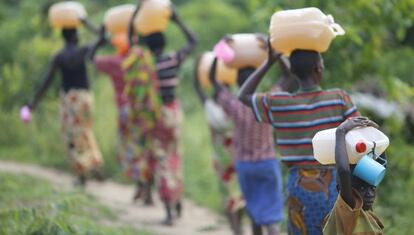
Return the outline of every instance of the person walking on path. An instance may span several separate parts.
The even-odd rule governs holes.
[[[207,97],[200,84],[197,71],[195,72],[194,81],[194,86],[198,96],[205,109],[206,115],[208,115],[207,112],[212,112],[207,107],[212,105],[217,108],[221,109],[222,115],[226,117],[224,125],[220,126],[216,124],[209,124],[209,128],[210,132],[213,150],[213,164],[215,172],[217,176],[222,196],[223,206],[231,228],[234,235],[241,234],[242,226],[242,218],[245,207],[245,202],[241,193],[234,164],[234,155],[233,128],[231,124],[231,120],[227,117],[222,109],[214,101]],[[198,68],[198,63],[196,63]]]
[[[267,124],[261,123],[257,123],[253,114],[249,108],[245,106],[238,100],[237,96],[232,94],[228,89],[218,83],[215,76],[217,67],[217,57],[213,63],[210,73],[210,80],[214,88],[214,97],[216,101],[224,110],[234,123],[235,127],[233,137],[235,149],[235,164],[240,186],[246,201],[246,208],[254,223],[254,234],[262,234],[261,226],[265,226],[270,235],[280,234],[280,229],[279,224],[283,218],[283,207],[282,178],[280,166],[275,153],[272,128]],[[237,81],[239,86],[242,86],[251,73],[254,71],[254,68],[240,68]]]
[[[65,28],[61,30],[65,43],[65,47],[54,56],[47,72],[45,79],[31,101],[28,106],[31,110],[35,110],[39,102],[55,77],[57,70],[61,73],[62,79],[60,97],[60,112],[62,128],[61,129],[65,147],[71,166],[78,176],[79,185],[85,185],[88,173],[93,172],[101,180],[103,176],[101,170],[103,164],[103,160],[93,132],[92,121],[93,98],[90,92],[90,88],[86,65],[87,56],[92,46],[90,45],[79,47],[78,45],[79,41],[77,28]],[[86,20],[82,20],[86,26],[90,27]]]
[[[107,39],[105,35],[105,27],[102,28],[100,37],[95,44],[90,55],[96,66],[99,71],[109,75],[112,81],[115,92],[115,98],[118,109],[118,149],[117,158],[123,169],[125,176],[132,179],[137,185],[137,189],[134,197],[134,201],[143,198],[146,205],[152,205],[153,201],[149,186],[154,181],[152,173],[155,167],[153,150],[151,142],[156,120],[159,115],[160,103],[158,95],[155,64],[150,53],[143,48],[135,46],[130,50],[127,33],[114,35],[111,40],[112,45],[116,48],[117,54],[108,56],[98,56],[95,58],[96,51],[107,43]],[[142,90],[143,95],[133,94],[138,90]],[[153,99],[149,99],[152,95]]]
[[[314,159],[312,145],[312,137],[320,130],[336,127],[345,120],[351,117],[360,115],[347,92],[338,89],[322,90],[320,86],[324,68],[322,57],[317,51],[296,50],[291,53],[290,58],[291,70],[298,78],[300,89],[294,93],[283,92],[261,93],[254,93],[257,87],[264,76],[281,55],[273,51],[269,45],[268,60],[252,74],[240,90],[239,100],[252,109],[257,121],[261,123],[270,123],[276,131],[277,137],[276,141],[282,160],[289,168],[288,185],[288,210],[289,214],[288,229],[290,234],[315,235],[322,234],[322,227],[323,219],[333,206],[337,196],[336,185],[336,172],[333,166],[322,166]]]
[[[164,34],[159,32],[140,37],[146,47],[148,47],[154,56],[156,61],[158,84],[160,91],[160,97],[162,102],[159,121],[156,124],[153,142],[153,146],[156,159],[156,170],[155,175],[159,194],[165,206],[166,214],[165,225],[173,225],[174,219],[172,208],[175,208],[177,217],[180,217],[182,208],[181,201],[183,189],[182,169],[180,145],[182,117],[183,118],[181,106],[176,96],[176,88],[179,84],[178,72],[181,65],[193,50],[196,44],[196,39],[194,35],[182,21],[179,17],[174,7],[172,7],[172,14],[171,18],[178,26],[184,34],[187,40],[187,44],[182,48],[171,53],[165,53],[164,50],[166,42]],[[130,23],[130,41],[132,41],[133,22],[139,10],[139,6],[137,6]]]

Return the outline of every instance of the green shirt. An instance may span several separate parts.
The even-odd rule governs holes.
[[[379,218],[371,211],[367,211],[362,209],[363,203],[362,199],[358,192],[354,190],[353,195],[355,202],[355,208],[351,208],[342,198],[340,195],[339,195],[334,207],[330,213],[325,220],[325,224],[323,228],[323,234],[326,235],[382,235],[384,226]]]

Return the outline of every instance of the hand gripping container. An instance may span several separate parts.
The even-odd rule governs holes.
[[[171,6],[171,0],[146,0],[141,2],[142,4],[135,19],[134,24],[136,32],[140,33],[141,35],[146,36],[158,32],[164,32],[168,25],[172,13]]]
[[[204,52],[206,53],[202,54],[199,60],[197,67],[197,72],[198,78],[200,82],[203,87],[208,87],[211,85],[209,79],[210,68],[211,68],[215,56],[213,52]],[[217,62],[216,78],[220,83],[228,85],[233,85],[236,83],[237,79],[237,70],[235,69],[230,68],[225,65],[223,61],[219,60]]]
[[[234,58],[230,61],[225,64],[232,68],[239,69],[247,67],[252,67],[256,68],[260,66],[267,58],[267,41],[263,40],[256,34],[233,34],[227,44],[234,50]]]
[[[106,28],[107,31],[113,35],[121,34],[125,34],[128,33],[128,29],[131,18],[135,9],[135,5],[131,4],[123,4],[125,5],[120,5],[112,8],[107,11],[104,17],[104,24]]]
[[[86,17],[87,15],[86,11],[82,4],[78,2],[72,1],[64,1],[66,2],[61,2],[53,4],[49,9],[48,16],[49,22],[53,27],[61,29],[70,28],[78,28],[81,24],[81,19]]]
[[[365,155],[374,153],[373,154],[377,157],[383,153],[389,145],[389,138],[379,130],[373,127],[366,127],[354,129],[348,132],[345,138],[346,140],[346,149],[350,164],[355,164]],[[336,128],[319,131],[313,138],[312,142],[315,159],[323,165],[335,164],[335,156],[336,134]]]
[[[326,15],[317,8],[311,7],[312,8],[307,8],[281,11],[274,13],[271,19],[269,32],[271,45],[273,50],[283,53],[285,55],[289,55],[292,51],[297,49],[317,51],[321,53],[327,51],[332,41],[336,36],[345,34],[344,29],[339,24],[335,23],[333,17],[330,15]]]

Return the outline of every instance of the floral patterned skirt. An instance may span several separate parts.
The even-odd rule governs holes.
[[[72,89],[66,93],[61,92],[61,112],[62,134],[65,147],[68,156],[72,167],[76,172],[78,174],[85,174],[94,169],[100,167],[103,163],[102,156],[97,144],[93,130],[92,110],[93,102],[93,98],[88,90],[78,89]]]
[[[214,169],[218,179],[224,207],[227,213],[233,213],[245,207],[245,202],[242,195],[237,178],[237,174],[235,170],[233,157],[234,153],[234,147],[233,142],[232,135],[231,131],[217,131],[210,127],[211,137],[214,151],[213,158]]]
[[[157,123],[155,129],[153,147],[154,154],[157,162],[156,167],[156,182],[161,199],[165,202],[172,204],[178,202],[181,198],[183,190],[182,167],[180,146],[181,132],[181,127],[183,116],[181,108],[178,101],[171,102],[173,103],[163,105],[161,109],[161,117]]]
[[[320,168],[310,169],[294,167],[289,169],[288,184],[288,212],[289,216],[288,227],[289,234],[296,235],[322,235],[323,222],[325,217],[332,209],[337,198],[338,193],[336,187],[336,170],[333,168]]]
[[[119,108],[119,133],[117,158],[121,165],[125,176],[137,182],[145,183],[153,181],[154,176],[153,176],[155,165],[155,161],[153,151],[153,137],[153,128],[144,130],[142,127],[147,126],[149,122],[156,122],[153,120],[149,120],[139,109],[131,109],[130,105],[125,105]],[[144,124],[144,122],[148,123]]]

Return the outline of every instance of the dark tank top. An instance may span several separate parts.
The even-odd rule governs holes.
[[[83,47],[79,48],[77,47],[71,46],[63,49],[58,55],[57,60],[58,67],[61,73],[62,79],[62,89],[65,93],[72,89],[89,89],[89,80],[87,74],[86,64],[85,62],[88,49],[87,47]]]

